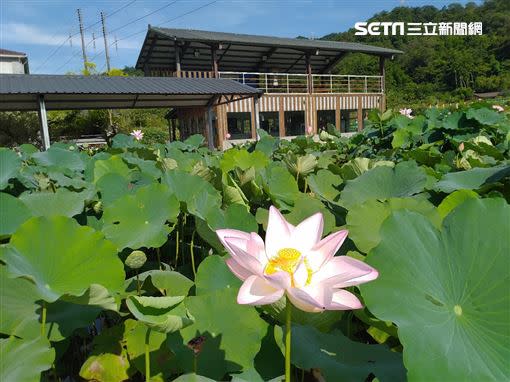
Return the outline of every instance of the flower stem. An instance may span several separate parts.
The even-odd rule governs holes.
[[[151,328],[147,328],[147,330],[145,338],[145,378],[146,382],[150,382],[150,361],[149,342]]]
[[[46,327],[45,329],[46,320],[46,316],[47,312],[46,303],[44,300],[42,303],[42,308],[41,327],[41,336],[44,337],[45,337],[46,333]]]
[[[194,253],[194,239],[196,231],[195,229],[192,234],[190,249],[191,259],[193,275],[194,275],[194,278],[196,278],[196,271]]]
[[[290,360],[291,354],[291,319],[292,305],[288,297],[286,297],[286,320],[285,327],[286,331],[285,336],[285,382],[291,382],[291,358]]]

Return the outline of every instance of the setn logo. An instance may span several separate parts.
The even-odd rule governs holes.
[[[368,35],[375,36],[381,35],[389,36],[404,35],[415,36],[419,35],[428,36],[447,36],[451,35],[458,36],[471,36],[483,34],[483,27],[482,22],[427,22],[423,23],[419,22],[355,22],[356,36],[364,36]]]

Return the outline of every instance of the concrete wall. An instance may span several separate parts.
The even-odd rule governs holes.
[[[25,69],[24,65],[20,59],[16,57],[0,57],[0,73],[7,74],[25,74]]]

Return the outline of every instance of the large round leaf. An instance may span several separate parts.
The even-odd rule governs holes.
[[[291,359],[293,364],[303,369],[318,368],[325,377],[326,381],[344,382],[353,381],[365,381],[372,373],[382,382],[392,382],[405,381],[405,369],[402,362],[402,355],[392,351],[384,345],[370,345],[352,341],[343,335],[340,331],[336,330],[330,333],[322,333],[310,326],[292,325]],[[283,332],[281,327],[275,327],[275,335],[277,343],[283,348]]]
[[[25,193],[20,196],[20,200],[29,208],[33,216],[47,216],[58,215],[72,217],[82,212],[84,208],[84,204],[86,200],[90,200],[94,195],[95,192],[92,188],[81,192],[72,192],[65,188],[60,188],[55,192],[47,192]]]
[[[170,194],[168,189],[165,185],[155,184],[140,188],[134,195],[126,195],[116,200],[105,208],[103,217],[104,221],[103,231],[106,237],[115,243],[121,249],[128,247],[134,249],[142,247],[160,247],[165,243],[170,229],[165,223],[167,220],[174,221],[179,212],[179,204],[176,198]]]
[[[510,344],[508,338],[510,327],[510,296],[508,292],[510,243],[508,233],[510,206],[502,199],[471,199],[460,205],[445,218],[440,232],[424,216],[405,211],[398,211],[386,220],[381,229],[381,243],[368,255],[367,262],[380,271],[378,280],[360,286],[368,308],[380,319],[395,322],[398,327],[399,337],[404,347],[404,358],[410,381],[501,381],[510,379]]]
[[[39,337],[29,340],[24,340],[13,337],[4,339],[0,339],[0,381],[5,382],[15,381],[32,382],[39,382],[41,379],[41,372],[49,369],[54,361],[55,355],[55,351],[50,347],[50,343],[46,339]]]
[[[426,216],[432,221],[435,226],[439,227],[441,223],[441,218],[436,208],[427,200],[415,198],[392,198],[384,202],[374,199],[352,206],[347,215],[346,220],[349,231],[349,236],[354,242],[359,250],[367,253],[379,243],[380,239],[379,231],[382,224],[392,211],[404,209],[418,212]]]
[[[15,232],[18,227],[31,216],[30,212],[26,205],[19,199],[7,193],[0,193],[0,205],[1,209],[0,220],[0,237],[4,235],[10,235]]]
[[[439,182],[437,182],[434,188],[439,191],[450,193],[456,190],[463,189],[471,190],[480,188],[483,184],[497,181],[509,175],[510,175],[510,165],[504,164],[499,166],[487,168],[474,168],[469,170],[449,173],[445,174]]]
[[[352,181],[348,181],[344,189],[341,194],[341,199],[346,207],[348,208],[355,204],[358,204],[370,199],[384,199],[394,197],[407,197],[422,192],[427,182],[427,178],[426,173],[413,162],[401,162],[393,168],[386,166],[378,166],[364,173],[360,176]]]
[[[6,188],[10,179],[15,177],[21,165],[21,158],[12,150],[5,148],[0,148],[0,190]]]
[[[184,300],[184,296],[169,296],[159,297],[131,296],[126,300],[126,304],[131,313],[140,321],[152,329],[164,333],[169,333],[177,331],[191,324],[192,320],[185,315],[174,314],[173,308]]]
[[[42,166],[53,167],[51,166],[66,168],[75,171],[82,171],[85,169],[87,156],[85,153],[81,154],[77,151],[73,151],[60,147],[54,145],[46,151],[35,153],[32,156],[36,163]]]
[[[16,276],[23,276],[32,279],[36,285],[43,299],[49,302],[53,302],[65,294],[80,296],[88,289],[91,284],[99,284],[111,291],[120,291],[123,285],[124,275],[123,265],[117,256],[117,250],[112,243],[104,239],[103,235],[88,227],[81,226],[73,219],[59,216],[50,218],[42,217],[31,218],[22,225],[11,238],[9,249],[1,259],[7,264],[9,272]]]

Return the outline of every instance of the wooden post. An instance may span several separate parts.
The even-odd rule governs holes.
[[[205,117],[206,127],[208,146],[209,149],[212,150],[214,149],[214,142],[213,121],[213,108],[212,106],[208,106],[207,108]]]
[[[360,95],[358,95],[358,99],[357,116],[358,127],[358,131],[361,131],[363,128],[363,119],[362,96]]]
[[[340,131],[341,131],[341,113],[340,104],[341,100],[340,96],[336,96],[335,118],[335,125],[337,130]]]
[[[43,150],[47,150],[50,146],[50,139],[47,118],[47,114],[46,110],[44,96],[40,94],[38,98],[39,104],[39,108],[38,112],[39,116],[41,138]]]
[[[312,73],[312,69],[310,55],[308,52],[305,57],[306,69],[307,78],[308,86],[308,93],[312,93],[313,91]]]
[[[259,105],[259,97],[255,96],[253,99],[253,109],[255,126],[254,127],[255,136],[253,138],[257,140],[259,140],[258,128],[259,130],[260,128],[260,124]]]
[[[382,95],[380,105],[381,111],[385,111],[386,107],[385,96],[385,58],[382,56],[380,56],[379,61],[379,72],[381,77],[381,91]]]
[[[218,62],[217,51],[217,47],[216,45],[212,45],[211,48],[211,57],[212,63],[211,61],[212,66],[212,70],[214,78],[218,78],[219,77]]]
[[[181,62],[180,51],[180,47],[177,40],[175,40],[175,62],[176,72],[176,76],[179,77],[181,76]]]
[[[280,137],[284,137],[286,135],[285,128],[284,100],[284,96],[279,96],[279,135]]]

